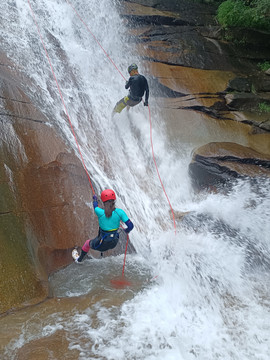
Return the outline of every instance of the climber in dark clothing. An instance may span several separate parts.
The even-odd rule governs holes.
[[[126,89],[130,89],[129,94],[120,100],[115,106],[113,110],[112,117],[115,113],[119,113],[127,106],[132,107],[138,104],[142,101],[142,97],[145,96],[144,106],[148,106],[149,90],[147,79],[142,75],[138,73],[138,66],[135,64],[131,64],[128,68],[128,70],[130,77],[125,86]]]

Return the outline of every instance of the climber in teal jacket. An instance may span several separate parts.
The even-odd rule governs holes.
[[[80,263],[91,248],[91,249],[99,251],[102,253],[107,250],[112,249],[117,245],[119,238],[119,234],[118,230],[120,226],[120,221],[124,222],[127,226],[124,230],[127,234],[133,229],[134,225],[123,210],[119,208],[115,208],[115,204],[116,196],[114,191],[110,189],[105,189],[101,194],[101,199],[104,205],[104,209],[98,207],[98,203],[97,198],[94,194],[93,199],[93,205],[95,213],[98,217],[99,225],[99,229],[98,236],[91,240],[87,240],[84,244],[80,255],[75,261]]]

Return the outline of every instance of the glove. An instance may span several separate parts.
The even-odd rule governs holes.
[[[144,104],[144,106],[148,106],[148,101],[145,101]]]
[[[97,196],[95,195],[93,195],[93,201],[98,201]]]

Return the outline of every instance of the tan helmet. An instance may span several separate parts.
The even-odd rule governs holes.
[[[131,73],[132,70],[138,70],[138,68],[137,64],[134,63],[132,64],[128,67],[128,73]]]

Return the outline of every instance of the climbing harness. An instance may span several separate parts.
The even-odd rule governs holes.
[[[118,242],[119,238],[119,233],[118,235],[117,231],[113,231],[107,232],[101,229],[99,229],[99,233],[97,238],[94,239],[89,243],[93,242],[93,244],[91,247],[92,249],[101,251],[98,249],[103,245],[104,241],[109,240],[107,241],[114,242]],[[111,249],[110,248],[103,250],[104,251]],[[101,238],[98,240],[99,236]],[[111,247],[112,248],[115,246]]]

